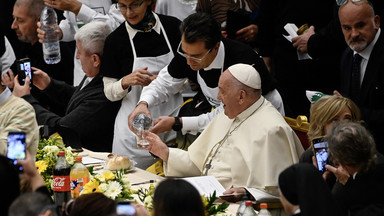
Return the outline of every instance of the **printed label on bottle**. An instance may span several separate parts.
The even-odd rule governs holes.
[[[53,191],[63,192],[68,191],[70,191],[70,177],[69,175],[67,176],[53,176],[53,181],[52,185],[53,187]]]
[[[71,182],[70,181],[71,193],[74,194],[79,194],[82,190],[83,192],[84,186],[84,185],[88,183],[89,181],[89,177],[85,177],[81,178],[70,178]]]

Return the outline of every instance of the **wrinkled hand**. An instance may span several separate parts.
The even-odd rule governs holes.
[[[245,188],[239,187],[241,188],[233,188],[229,189],[222,193],[225,195],[226,194],[236,194],[238,195],[228,196],[221,196],[220,198],[223,200],[230,202],[236,202],[240,201],[243,196],[246,196],[246,192]]]
[[[44,41],[45,36],[45,32],[42,28],[42,26],[40,22],[40,20],[37,24],[37,30],[38,36],[37,34],[40,43],[43,43]],[[61,40],[63,36],[63,34],[61,29],[57,24],[56,29],[57,27],[56,31],[59,35],[59,39]]]
[[[346,169],[341,165],[340,164],[337,168],[330,165],[325,165],[325,168],[334,174],[338,180],[341,184],[345,185],[350,177],[350,175]]]
[[[138,69],[136,70],[130,74],[125,76],[122,80],[122,85],[123,89],[127,89],[130,86],[137,85],[146,86],[150,84],[156,77],[155,75],[148,71],[147,70],[148,68],[146,67],[144,68]]]
[[[152,118],[147,106],[147,103],[143,101],[144,102],[140,102],[134,110],[129,114],[128,119],[128,125],[131,131],[135,133],[137,132],[135,128],[133,128],[133,121],[134,117],[142,113],[146,114],[152,121]]]
[[[19,81],[18,80],[18,75],[17,75],[14,80],[14,84],[13,95],[19,97],[21,97],[25,95],[29,95],[30,93],[31,88],[29,84],[30,83],[30,79],[29,76],[26,77],[24,85],[20,85]]]
[[[169,149],[167,145],[160,139],[160,137],[153,133],[146,130],[144,135],[146,139],[149,143],[148,151],[156,155],[160,158],[165,162],[169,161],[168,160],[169,153]]]
[[[255,41],[258,33],[258,26],[254,24],[252,24],[248,26],[241,29],[236,32],[235,37],[234,39],[237,40],[242,41],[248,43]]]
[[[172,130],[172,127],[175,122],[175,121],[174,117],[166,116],[160,116],[155,122],[153,127],[150,131],[156,134],[163,133],[163,132]]]
[[[45,90],[49,85],[51,81],[51,79],[48,74],[41,70],[37,68],[33,67],[31,68],[34,70],[33,75],[33,84],[38,88],[41,90]]]
[[[48,6],[59,10],[70,11],[77,15],[82,5],[83,4],[76,0],[44,0],[44,4]]]
[[[14,88],[14,77],[15,79],[13,71],[10,69],[9,68],[8,72],[3,74],[2,77],[1,84],[8,87],[9,88]]]
[[[302,53],[307,53],[308,51],[308,41],[310,37],[314,34],[315,34],[315,31],[314,26],[310,26],[310,28],[304,33],[303,34],[296,37],[292,38],[293,48],[294,46],[297,50],[298,51]]]

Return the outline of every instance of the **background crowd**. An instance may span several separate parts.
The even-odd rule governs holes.
[[[137,162],[137,167],[144,169],[157,165],[166,176],[181,177],[207,175],[215,176],[227,191],[235,194],[226,200],[239,201],[241,197],[236,194],[247,194],[250,199],[255,198],[257,190],[279,196],[288,215],[384,215],[384,202],[380,196],[384,191],[384,133],[384,38],[380,26],[380,17],[384,17],[384,2],[380,0],[301,0],[295,1],[277,0],[12,0],[1,2],[0,37],[0,138],[1,172],[18,179],[5,157],[7,150],[7,137],[9,132],[25,132],[28,153],[26,161],[18,161],[24,168],[24,178],[31,182],[33,193],[19,196],[19,184],[10,189],[12,195],[0,213],[12,215],[52,214],[56,211],[33,164],[40,138],[59,133],[66,144],[73,147],[124,155]],[[155,194],[154,215],[178,215],[181,210],[178,204],[168,205],[164,198],[172,194],[173,202],[190,202],[190,215],[203,215],[200,202],[183,200],[181,194],[171,190],[172,186],[182,188],[193,197],[196,191],[184,182],[171,179],[159,184]],[[284,117],[296,118],[299,114],[309,117],[308,141],[324,136],[328,143],[328,158],[325,172],[318,172],[313,146],[305,149],[292,128],[285,122]],[[45,5],[54,8],[58,15],[57,31],[60,41],[61,61],[57,64],[48,64],[44,61],[42,47],[46,34],[40,22],[40,14]],[[116,203],[100,194],[79,197],[69,209],[68,215],[115,215]],[[137,132],[132,124],[134,117],[142,112],[152,119],[151,129],[143,134],[149,142],[148,150],[137,148]],[[19,82],[17,60],[28,57],[31,62],[34,78],[27,77],[24,84]],[[293,22],[299,29],[296,36],[287,39],[285,25]],[[305,92],[309,90],[327,94],[316,101],[309,101]],[[18,207],[27,203],[39,203],[34,210]],[[187,89],[197,91],[196,97],[187,97]],[[135,206],[138,213],[147,214],[140,206]],[[98,201],[104,203],[106,208],[98,209]],[[280,214],[279,210],[273,210],[273,214]]]

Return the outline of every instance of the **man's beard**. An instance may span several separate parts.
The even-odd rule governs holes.
[[[360,36],[359,37],[350,39],[348,42],[349,47],[353,50],[357,52],[361,52],[362,51],[366,48],[368,44],[366,39]],[[361,43],[362,42],[364,43]]]

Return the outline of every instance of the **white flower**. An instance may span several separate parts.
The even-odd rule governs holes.
[[[43,150],[43,151],[47,153],[47,155],[56,156],[58,155],[60,149],[56,146],[48,146],[48,145],[44,147]]]
[[[111,181],[109,184],[109,188],[108,189],[104,194],[108,197],[112,199],[115,199],[122,191],[122,187],[119,182],[115,181]]]
[[[152,196],[146,196],[144,200],[144,207],[145,205],[148,209],[152,209],[153,207],[153,201]]]
[[[122,184],[123,182],[123,186],[125,190],[126,191],[127,191],[131,189],[131,184],[128,177],[125,175],[121,178]]]
[[[107,191],[109,185],[105,183],[101,183],[99,186],[100,191],[103,193]]]
[[[100,177],[98,178],[100,182],[105,183],[106,183],[106,181],[104,177]]]

